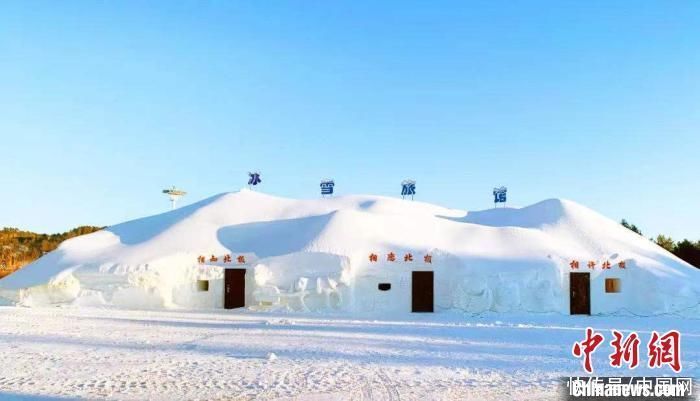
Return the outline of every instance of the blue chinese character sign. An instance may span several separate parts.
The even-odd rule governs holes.
[[[401,194],[403,200],[406,196],[410,195],[412,200],[413,200],[413,198],[416,193],[416,182],[413,180],[404,180],[401,185],[402,185],[402,189]]]
[[[500,187],[497,187],[493,189],[494,200],[494,204],[502,203],[506,203],[507,196],[506,198],[507,188],[504,186]]]
[[[332,180],[322,180],[320,184],[321,192],[322,196],[328,195],[332,195],[333,194],[334,186],[334,181]]]
[[[248,184],[249,186],[253,186],[257,185],[262,182],[261,178],[260,177],[260,172],[249,172],[249,177]]]

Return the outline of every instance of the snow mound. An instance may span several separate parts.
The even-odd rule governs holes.
[[[456,219],[459,221],[493,227],[507,227],[540,228],[544,226],[555,224],[565,218],[575,215],[585,213],[579,205],[569,201],[558,199],[549,199],[524,208],[497,208],[481,211],[469,212],[466,216],[461,219]]]
[[[392,314],[410,311],[411,271],[434,270],[435,309],[455,309],[473,313],[493,311],[569,312],[569,262],[579,260],[581,271],[591,273],[591,308],[594,313],[636,313],[697,312],[700,299],[700,271],[647,240],[594,211],[569,200],[551,199],[523,208],[502,208],[471,212],[455,210],[425,203],[378,196],[348,196],[306,200],[287,199],[246,190],[214,196],[170,212],[121,223],[95,233],[67,240],[53,252],[0,281],[0,296],[26,306],[68,302],[74,305],[115,305],[130,308],[222,308],[225,267],[246,268],[246,306],[260,309],[361,311]],[[613,294],[605,293],[605,278],[622,279],[622,292]],[[223,255],[234,255],[233,263],[222,263]],[[391,284],[390,290],[378,291],[378,283]],[[586,262],[594,261],[598,267],[588,271]],[[245,263],[236,264],[235,256],[244,256]],[[196,261],[201,254],[207,257],[207,264]],[[387,260],[389,252],[398,256],[394,262]],[[601,269],[604,263],[610,263],[612,269]],[[370,261],[369,254],[377,255],[377,261]],[[208,283],[202,291],[199,281]]]

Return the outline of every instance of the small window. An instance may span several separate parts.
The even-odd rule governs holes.
[[[197,291],[201,292],[205,292],[209,291],[209,280],[197,280]]]
[[[608,293],[617,293],[621,292],[621,280],[618,278],[606,278],[605,281],[605,292]]]
[[[389,283],[379,283],[378,285],[378,289],[381,291],[387,291],[391,289],[391,284]]]

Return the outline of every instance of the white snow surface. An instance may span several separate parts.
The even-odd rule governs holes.
[[[502,208],[473,212],[450,209],[430,204],[380,196],[346,196],[307,200],[286,199],[244,189],[237,192],[220,194],[176,210],[111,226],[101,231],[65,241],[58,249],[0,281],[0,296],[22,305],[71,304],[83,306],[115,305],[130,308],[188,308],[207,309],[223,307],[223,254],[246,256],[246,274],[246,306],[259,309],[370,312],[390,316],[410,310],[410,273],[418,269],[435,271],[435,304],[437,311],[458,310],[471,313],[524,311],[569,313],[568,273],[570,260],[580,260],[580,270],[591,272],[591,309],[594,314],[642,314],[674,313],[692,316],[700,315],[700,272],[643,237],[592,210],[568,200],[551,199],[523,208]],[[605,294],[603,282],[607,276],[622,279],[622,293]],[[198,255],[217,255],[219,263],[197,264]],[[210,280],[209,292],[197,292],[197,280]],[[376,291],[379,282],[392,283],[392,291]],[[387,253],[394,252],[398,260],[392,263],[386,260]],[[414,254],[414,262],[403,262],[404,253]],[[379,255],[378,263],[368,261],[370,252]],[[606,271],[599,267],[607,260],[614,266]],[[596,260],[596,269],[588,270],[585,263]],[[434,256],[430,264],[423,262],[425,253]],[[617,268],[620,261],[626,262],[626,269]]]
[[[0,307],[0,399],[21,400],[107,399],[112,400],[277,400],[281,401],[430,400],[561,400],[559,377],[584,375],[581,361],[570,354],[573,343],[584,339],[587,325],[607,338],[592,357],[595,376],[677,376],[668,366],[657,369],[647,368],[646,344],[653,330],[663,333],[674,328],[682,333],[681,359],[684,377],[698,377],[700,370],[700,325],[697,320],[666,317],[649,318],[486,313],[475,317],[453,312],[438,314],[400,314],[391,319],[334,316],[327,314],[236,311],[218,312],[158,310],[142,311],[111,308],[69,307],[32,308]],[[609,367],[611,330],[636,331],[642,341],[640,348],[641,365],[633,370]]]

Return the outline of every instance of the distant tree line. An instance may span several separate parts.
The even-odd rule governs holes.
[[[101,227],[87,226],[80,226],[64,233],[50,234],[43,234],[6,227],[0,230],[0,279],[39,258],[45,253],[49,252],[57,248],[60,243],[70,238],[91,233],[102,229]]]
[[[700,241],[694,242],[687,239],[677,242],[676,242],[669,236],[660,234],[655,238],[650,238],[650,240],[690,264],[700,269]],[[640,229],[635,225],[628,222],[624,219],[622,219],[621,224],[625,227],[638,234],[643,235]]]

